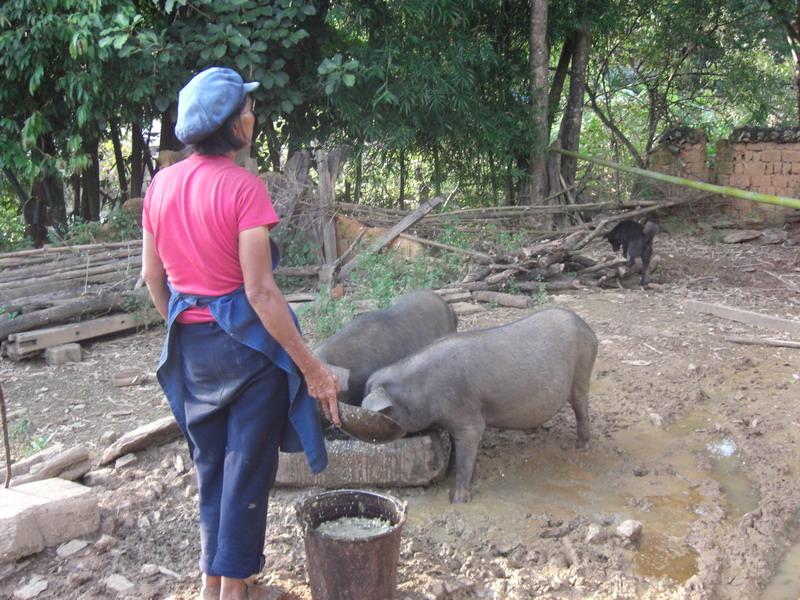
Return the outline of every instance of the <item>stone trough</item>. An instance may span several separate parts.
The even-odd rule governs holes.
[[[329,462],[327,469],[318,475],[312,475],[303,453],[281,453],[275,485],[286,487],[300,487],[317,486],[327,488],[336,488],[352,486],[405,487],[427,485],[444,476],[449,461],[450,443],[446,433],[431,432],[424,434],[411,436],[383,444],[373,444],[350,439],[326,439]]]

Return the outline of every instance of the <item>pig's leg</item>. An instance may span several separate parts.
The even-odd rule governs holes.
[[[577,429],[577,448],[585,448],[588,446],[589,434],[588,393],[589,389],[589,381],[574,381],[571,396],[569,401],[575,413]]]
[[[476,459],[477,453],[485,426],[482,424],[478,426],[464,427],[450,431],[454,441],[456,464],[456,481],[451,503],[465,503],[470,501],[470,487]]]

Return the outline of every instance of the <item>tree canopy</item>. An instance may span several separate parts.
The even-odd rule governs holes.
[[[796,3],[785,0],[715,0],[703,4],[687,0],[518,1],[512,0],[271,0],[7,0],[0,9],[0,206],[17,213],[31,199],[49,207],[58,223],[70,218],[99,219],[102,207],[141,192],[146,170],[156,168],[149,151],[157,136],[160,149],[179,149],[172,130],[178,91],[194,73],[210,65],[229,66],[262,85],[254,94],[257,122],[255,154],[262,168],[277,169],[292,151],[347,142],[356,152],[346,174],[356,200],[404,205],[413,184],[439,189],[459,182],[465,203],[524,203],[543,193],[530,177],[553,177],[558,170],[568,179],[576,166],[564,163],[545,174],[541,149],[552,142],[575,148],[579,142],[598,154],[611,154],[642,167],[661,131],[676,125],[703,126],[713,138],[742,125],[797,125],[800,38]]]

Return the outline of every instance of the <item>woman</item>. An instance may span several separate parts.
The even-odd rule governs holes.
[[[155,305],[168,324],[157,376],[187,441],[197,470],[201,537],[202,600],[265,599],[267,591],[244,580],[263,568],[263,552],[269,491],[275,480],[279,450],[305,451],[312,471],[319,472],[328,464],[314,398],[319,400],[326,417],[339,424],[336,396],[339,387],[330,370],[313,355],[301,337],[295,319],[271,275],[279,257],[268,231],[279,222],[263,181],[233,162],[236,152],[251,145],[255,120],[249,95],[259,83],[247,83],[232,69],[212,67],[198,74],[180,91],[175,135],[184,143],[194,147],[192,156],[159,172],[148,187],[143,209],[143,276]]]

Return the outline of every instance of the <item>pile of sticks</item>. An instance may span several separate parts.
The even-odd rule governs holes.
[[[45,248],[0,254],[0,337],[5,355],[16,359],[38,352],[47,347],[85,338],[89,330],[99,335],[119,330],[106,326],[84,327],[84,334],[53,329],[67,322],[126,311],[131,308],[133,291],[141,270],[141,240],[123,242]],[[31,344],[29,332],[35,332],[34,337],[43,339]]]
[[[583,287],[621,287],[631,281],[634,275],[641,272],[641,264],[637,263],[630,268],[626,266],[626,259],[616,257],[600,261],[578,251],[578,242],[587,235],[585,231],[579,231],[563,238],[543,241],[520,249],[512,254],[490,255],[490,260],[479,261],[478,268],[469,273],[462,281],[452,284],[451,287],[474,293],[482,292],[513,291],[527,293],[554,292],[579,289]],[[651,272],[660,260],[657,255],[651,259],[650,268]]]

